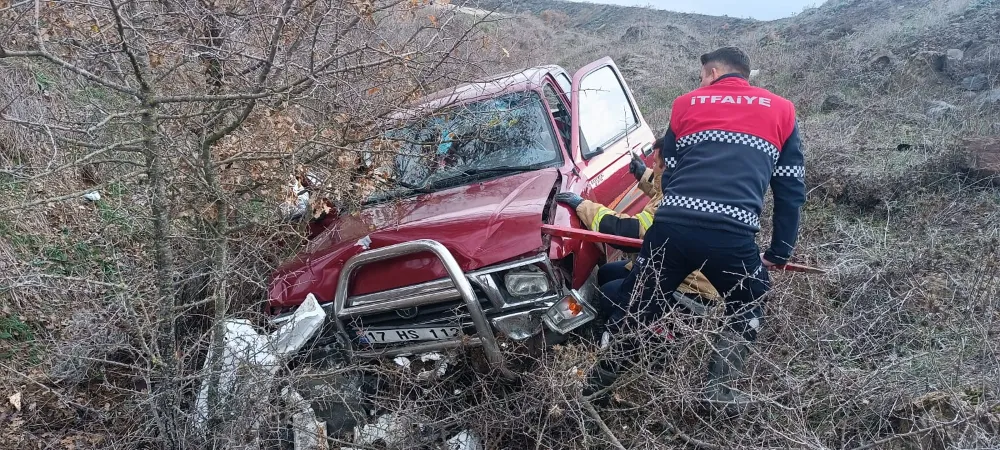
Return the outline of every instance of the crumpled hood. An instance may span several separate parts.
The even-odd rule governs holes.
[[[298,305],[311,291],[320,302],[332,301],[340,269],[347,260],[367,248],[377,248],[418,239],[434,239],[450,250],[463,270],[470,271],[543,250],[541,227],[544,209],[559,175],[555,168],[510,175],[398,201],[391,201],[336,220],[297,257],[277,270],[269,288],[270,303],[273,307]],[[368,265],[356,272],[349,293],[356,295],[429,281],[447,276],[442,265],[429,253],[420,253]]]

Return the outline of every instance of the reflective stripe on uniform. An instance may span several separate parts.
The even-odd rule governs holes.
[[[647,210],[643,210],[640,214],[636,215],[635,217],[640,223],[643,229],[643,230],[647,230],[652,226],[653,218],[653,214]]]
[[[601,221],[606,215],[615,213],[616,212],[603,206],[600,206],[598,211],[595,215],[593,220],[590,226],[592,231],[599,231],[599,226]]]

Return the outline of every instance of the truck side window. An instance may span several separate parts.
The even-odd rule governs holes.
[[[561,89],[566,96],[571,98],[571,81],[567,75],[563,73],[559,73],[555,78]]]
[[[556,92],[551,84],[545,83],[543,90],[546,101],[549,105],[550,111],[554,118],[561,138],[568,152],[571,144],[571,137],[570,133],[571,127],[571,120],[568,108],[563,101],[561,96]]]
[[[639,122],[622,84],[610,66],[605,66],[585,76],[577,87],[580,93],[579,100],[581,143],[583,156],[587,158],[597,153],[598,148],[604,148],[621,138]]]

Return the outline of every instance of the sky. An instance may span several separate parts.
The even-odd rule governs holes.
[[[822,5],[823,0],[574,0],[594,3],[611,4],[629,6],[650,6],[654,8],[680,12],[705,14],[710,15],[725,15],[742,18],[752,18],[760,20],[772,20],[792,16],[802,11],[805,7]]]

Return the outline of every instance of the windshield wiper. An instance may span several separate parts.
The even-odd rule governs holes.
[[[520,166],[485,168],[471,168],[463,170],[457,174],[432,181],[428,184],[433,186],[441,184],[474,177],[478,175],[501,173],[506,173],[521,172],[543,168],[547,164],[534,164],[536,165]]]
[[[426,187],[418,186],[401,180],[397,180],[396,184],[408,190],[420,193],[429,193],[433,192],[433,189]]]

